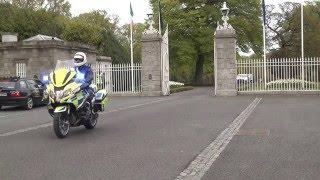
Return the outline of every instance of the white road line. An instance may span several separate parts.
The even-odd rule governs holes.
[[[34,112],[34,110],[30,111],[27,111],[23,113],[12,114],[8,114],[0,116],[0,118],[4,118],[9,117],[14,119],[15,118],[22,117],[29,114]],[[41,110],[43,109],[38,109]]]
[[[260,102],[262,98],[256,98],[234,121],[230,124],[228,128],[223,131],[215,140],[196,157],[183,172],[181,172],[179,176],[175,179],[178,180],[200,180],[210,168],[214,162],[219,156],[237,133],[243,124],[246,120],[251,114]]]
[[[52,123],[46,123],[48,124],[44,124],[36,126],[23,129],[21,129],[5,133],[1,134],[0,133],[0,137],[5,137],[14,135],[19,134],[30,131],[35,130],[42,128],[44,128],[52,126]]]
[[[10,117],[11,119],[9,120],[14,119],[21,117],[25,117],[24,116],[28,114],[26,113],[20,113],[22,114],[18,114],[8,115],[0,116],[0,118],[5,118]]]
[[[144,103],[130,106],[126,107],[124,107],[113,110],[102,113],[101,113],[102,115],[105,114],[116,112],[124,110],[126,110],[139,107],[148,105],[161,102],[172,100],[179,99],[177,98],[173,98],[171,99],[159,99],[157,100]]]
[[[20,117],[27,114],[28,113],[20,113],[16,114],[11,114],[13,115],[8,114],[0,116],[0,118],[11,117]]]
[[[4,133],[0,134],[0,137],[6,137],[23,133],[39,129],[44,128],[46,128],[52,126],[52,123],[47,123],[45,124],[44,124],[36,126],[26,128],[17,130]],[[104,115],[110,113],[117,112],[125,110],[131,109],[148,105],[161,102],[178,99],[179,98],[172,98],[168,99],[161,99],[153,101],[148,102],[146,103],[138,104],[126,107],[119,108],[114,110],[108,111],[104,113],[101,113],[101,115]]]

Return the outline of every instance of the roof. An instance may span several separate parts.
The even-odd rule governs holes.
[[[101,56],[97,56],[97,61],[102,62],[112,62],[112,58],[111,57]]]
[[[0,77],[0,82],[8,82],[6,81],[12,82],[16,82],[21,79],[25,79],[26,78],[15,77],[17,76],[13,76],[9,77]]]
[[[24,40],[22,41],[46,41],[51,40],[62,41],[64,41],[56,37],[44,35],[39,34],[37,35]]]

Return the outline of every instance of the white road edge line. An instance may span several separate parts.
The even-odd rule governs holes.
[[[251,114],[258,105],[262,99],[263,98],[257,98],[229,125],[208,147],[207,147],[194,159],[184,171],[183,170],[177,178],[176,176],[176,180],[200,180],[210,168],[214,162],[224,150],[226,147],[237,133],[246,120]]]
[[[17,130],[4,133],[0,134],[0,137],[6,137],[10,136],[27,132],[43,128],[46,128],[52,126],[52,123],[48,123],[40,125]],[[140,104],[132,105],[133,106],[124,107],[109,111],[102,113],[99,115],[104,115],[110,113],[117,112],[125,110],[131,109],[148,105],[161,102],[178,99],[179,98],[172,98],[168,99],[160,99],[153,101],[148,102]]]

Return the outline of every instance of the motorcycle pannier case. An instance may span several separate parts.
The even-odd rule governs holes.
[[[109,100],[107,96],[107,91],[105,90],[99,90],[95,95],[95,108],[98,112],[99,111],[103,112],[105,110],[105,106],[108,104]]]

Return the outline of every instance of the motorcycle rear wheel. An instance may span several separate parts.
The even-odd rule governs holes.
[[[62,139],[63,138],[67,137],[68,133],[69,135],[70,128],[70,124],[69,120],[62,114],[60,113],[58,114],[54,114],[53,124],[53,128],[55,133],[57,137]]]

